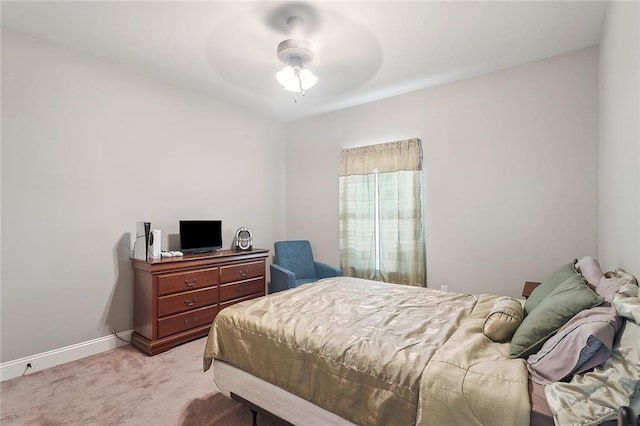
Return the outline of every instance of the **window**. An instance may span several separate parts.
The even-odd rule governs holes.
[[[422,158],[421,141],[417,139],[342,150],[339,181],[340,191],[340,246],[341,266],[345,275],[381,281],[422,286],[426,285],[426,275],[422,202]]]

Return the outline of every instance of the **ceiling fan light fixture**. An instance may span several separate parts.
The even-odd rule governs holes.
[[[302,92],[303,96],[306,89],[313,87],[319,79],[310,71],[318,65],[319,61],[318,57],[314,52],[309,49],[309,44],[305,40],[295,39],[287,39],[278,44],[277,51],[277,57],[286,66],[276,74],[276,79],[285,90],[298,93]]]
[[[297,66],[286,66],[276,74],[276,78],[279,84],[287,91],[299,93],[312,87],[317,83],[318,79],[309,69],[301,69]]]

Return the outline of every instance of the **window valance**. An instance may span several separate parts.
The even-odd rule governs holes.
[[[418,171],[422,170],[422,152],[420,139],[412,139],[367,146],[345,149],[341,150],[340,172],[340,176],[359,175],[363,175],[373,173],[382,173],[403,171]]]

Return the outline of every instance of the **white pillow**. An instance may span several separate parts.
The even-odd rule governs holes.
[[[589,256],[585,256],[578,261],[575,266],[577,271],[582,274],[582,275],[587,282],[592,288],[596,288],[596,287],[604,274],[599,263],[597,259]]]

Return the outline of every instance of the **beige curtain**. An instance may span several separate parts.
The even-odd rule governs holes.
[[[345,275],[388,282],[422,286],[426,285],[426,274],[422,198],[422,152],[420,139],[412,139],[402,141],[342,150],[339,181],[340,189],[340,242],[341,264]]]

